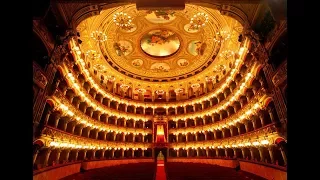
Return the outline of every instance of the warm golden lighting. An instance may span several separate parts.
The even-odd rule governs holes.
[[[200,28],[205,26],[209,19],[207,14],[203,13],[200,13],[200,12],[196,14],[190,19],[190,29],[195,30],[201,29]]]

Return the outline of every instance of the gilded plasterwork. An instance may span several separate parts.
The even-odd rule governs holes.
[[[104,67],[105,71],[100,71],[94,76],[99,77],[102,75],[115,77],[116,81],[125,80],[143,87],[158,86],[158,83],[148,82],[143,81],[144,77],[150,80],[164,79],[171,80],[162,86],[175,87],[179,84],[186,83],[192,83],[199,80],[204,81],[206,77],[214,77],[219,76],[220,80],[230,69],[229,64],[235,61],[234,57],[223,58],[218,54],[226,49],[233,51],[238,51],[240,44],[237,40],[242,28],[239,22],[229,17],[222,16],[218,10],[191,5],[187,4],[185,10],[181,11],[137,11],[134,4],[121,7],[116,7],[101,11],[100,15],[91,17],[81,22],[77,28],[81,35],[82,42],[81,47],[82,51],[94,50],[101,54],[100,58],[92,60],[86,57],[85,61],[89,62],[98,69],[103,69],[99,66],[94,65],[99,64]],[[196,12],[203,12],[208,14],[209,22],[198,30],[190,29],[189,25],[190,19]],[[132,20],[132,27],[128,28],[119,28],[113,21],[113,14],[119,12],[124,12],[131,16]],[[218,31],[222,29],[229,29],[231,36],[230,40],[221,43],[214,40]],[[97,30],[103,32],[107,36],[107,40],[103,42],[95,42],[90,37],[90,33]],[[149,32],[156,32],[164,31],[167,35],[161,35],[152,36]],[[189,74],[201,70],[197,75],[197,80],[187,74]],[[184,76],[184,80],[176,80],[176,82],[171,82],[172,78],[179,79],[180,76]],[[166,36],[174,35],[174,39],[166,40]],[[118,73],[123,70],[126,73]],[[214,62],[208,64],[209,60]],[[138,79],[134,78],[142,77]]]

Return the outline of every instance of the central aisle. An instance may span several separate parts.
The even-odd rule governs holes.
[[[157,164],[156,175],[156,180],[166,180],[166,173],[164,167],[164,160],[157,160]]]

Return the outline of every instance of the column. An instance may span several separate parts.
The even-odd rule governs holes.
[[[47,125],[49,119],[52,113],[52,111],[48,111],[45,118],[44,123],[44,125]]]
[[[132,107],[134,108],[134,114],[136,114],[136,106]]]
[[[203,111],[205,108],[205,101],[203,101],[202,103],[201,101],[202,109]]]
[[[271,146],[269,146],[268,149],[271,161],[272,165],[273,164],[275,163],[273,151],[273,147]]]
[[[127,112],[127,108],[128,108],[127,104],[124,104],[124,111]]]
[[[233,150],[234,157],[237,158],[237,155],[236,148],[231,149]]]
[[[144,157],[144,150],[143,149],[141,150],[142,152],[141,156]]]
[[[135,134],[132,134],[132,142],[135,142]]]
[[[181,149],[176,150],[177,152],[177,157],[179,157],[179,150]]]
[[[113,135],[113,141],[116,141],[117,134],[114,130]]]
[[[217,136],[217,130],[213,130],[214,135],[214,139],[218,139]]]
[[[122,133],[123,137],[122,135],[122,141],[125,142],[125,138],[126,134],[124,133]]]
[[[68,162],[69,156],[71,149],[68,149],[66,152],[66,154],[65,161]]]
[[[198,124],[197,122],[199,122],[197,120],[199,119],[197,118],[196,118],[193,120],[196,127]]]
[[[207,138],[208,136],[208,131],[205,131],[204,133],[205,137],[205,141],[209,139]]]
[[[225,138],[225,130],[227,129],[223,128],[221,131],[222,133],[222,137]]]
[[[193,107],[193,111],[196,112],[196,104],[194,104]]]
[[[178,107],[175,107],[175,115],[179,114],[178,113]]]
[[[204,116],[203,119],[203,125],[206,125],[206,117],[208,116]]]
[[[213,124],[215,121],[214,114],[215,116],[214,112],[211,116]]]
[[[100,121],[101,117],[101,113],[102,114],[100,111],[96,111],[96,115],[98,116],[96,116],[98,121]]]
[[[185,127],[188,127],[188,122],[187,124],[188,119],[186,119],[185,122]]]
[[[57,155],[55,161],[58,165],[59,164],[59,160],[61,152],[61,150],[59,148],[57,151]]]
[[[57,128],[58,126],[59,121],[61,117],[61,114],[56,114],[54,120],[54,127]]]
[[[142,125],[143,127],[141,128],[145,128],[145,121],[142,121]]]
[[[189,157],[189,148],[185,151],[187,151],[187,157]]]
[[[228,153],[227,148],[223,149],[225,150],[225,157],[228,157]]]
[[[33,164],[34,164],[37,158],[38,152],[39,154],[39,150],[37,149],[36,149],[33,156]]]
[[[255,131],[257,129],[256,124],[257,126],[256,122],[257,118],[253,117],[252,122],[254,129]]]
[[[62,130],[65,131],[66,131],[67,127],[67,125],[69,122],[69,120],[65,120],[63,126]]]
[[[105,151],[107,150],[103,149],[101,151],[101,155],[100,159],[104,159]]]
[[[220,120],[223,120],[223,113],[221,112],[219,112],[220,118]]]
[[[111,153],[111,157],[114,158],[115,149],[113,148],[112,147]]]
[[[47,149],[46,154],[45,152],[45,156],[44,163],[43,163],[45,167],[48,166],[48,161],[52,150],[51,149]]]
[[[200,155],[200,148],[197,148],[196,153],[197,151],[197,157],[201,156]]]
[[[246,133],[249,132],[249,128],[248,130],[249,126],[248,128],[248,122],[250,122],[246,120],[244,124],[245,126]]]
[[[209,157],[209,148],[207,146],[206,151],[206,157]]]
[[[281,146],[280,149],[284,162],[284,166],[288,165],[287,164],[287,158],[285,152]]]
[[[241,130],[240,126],[241,127],[239,123],[237,126],[238,134],[240,135]]]
[[[96,150],[93,150],[92,153],[92,159],[95,159],[95,156]]]
[[[74,131],[77,124],[75,123],[74,123],[71,129],[71,134],[74,134]]]
[[[186,136],[186,142],[188,142],[188,133],[184,136]]]
[[[229,131],[230,129],[230,135],[233,136],[233,130],[234,126],[230,126]]]
[[[258,148],[260,156],[260,161],[263,162],[264,162],[263,148],[261,147]]]
[[[176,123],[176,128],[179,128],[179,120],[177,120]]]
[[[198,141],[198,132],[196,132],[195,135],[195,141]]]
[[[166,108],[166,113],[167,117],[169,114],[168,109],[170,108]]]
[[[262,126],[265,126],[265,121],[264,114],[263,113],[259,113],[259,117],[261,121]]]
[[[76,162],[78,158],[78,156],[79,150],[76,150],[75,159]]]
[[[107,132],[103,132],[103,140],[105,141],[107,139],[106,135],[107,137]]]
[[[188,113],[187,112],[187,108],[188,107],[184,106],[184,114]]]
[[[242,154],[243,159],[247,158],[245,157],[245,153],[244,148],[241,148]]]
[[[124,149],[121,149],[121,157],[124,158]]]
[[[254,156],[253,149],[251,148],[249,148],[251,156],[251,160],[254,160]]]
[[[272,108],[268,108],[268,112],[271,120],[274,124],[275,121],[274,114],[273,113],[273,109]]]
[[[144,142],[144,135],[142,133],[141,138],[142,138],[142,142]]]
[[[120,103],[116,102],[116,110],[120,111],[119,110],[119,104]]]
[[[127,121],[126,119],[122,120],[124,121],[124,127],[126,127]]]
[[[155,115],[155,108],[152,108],[152,115]]]
[[[115,125],[117,125],[118,119],[119,118],[115,117]]]
[[[216,156],[219,156],[219,150],[220,149],[216,148]]]
[[[111,102],[110,98],[108,101],[107,99],[107,107],[109,107],[110,109]]]

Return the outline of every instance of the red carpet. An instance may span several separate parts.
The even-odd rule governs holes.
[[[164,161],[162,160],[158,160],[157,163],[156,176],[156,180],[166,180],[166,175],[164,167]]]

